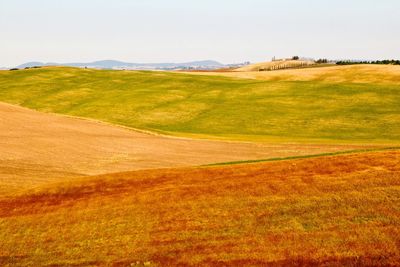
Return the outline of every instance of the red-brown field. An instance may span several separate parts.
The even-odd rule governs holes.
[[[78,181],[51,186],[0,201],[0,265],[5,266],[165,266],[269,266],[298,266],[313,265],[336,266],[400,266],[400,151],[381,152],[253,164],[214,167],[140,171],[86,178]]]

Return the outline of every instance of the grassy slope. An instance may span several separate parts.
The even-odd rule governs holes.
[[[0,100],[40,110],[92,118],[132,127],[185,136],[210,136],[222,138],[245,140],[275,140],[308,141],[313,139],[325,142],[382,142],[391,143],[400,141],[400,86],[397,82],[375,83],[335,83],[323,81],[266,81],[233,79],[225,77],[193,75],[170,73],[107,71],[75,69],[71,68],[45,68],[10,72],[0,71]],[[355,69],[353,74],[347,67],[345,77],[362,75]]]
[[[265,266],[269,264],[285,266],[302,265],[370,266],[387,265],[396,266],[400,264],[400,151],[370,153],[246,165],[170,170],[143,171],[103,176],[70,184],[63,184],[16,197],[0,200],[0,265],[101,265],[128,266],[133,263],[164,266],[181,264],[185,266],[195,264],[207,266],[228,264],[232,266]]]

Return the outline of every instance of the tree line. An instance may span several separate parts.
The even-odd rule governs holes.
[[[346,61],[339,61],[335,63],[338,65],[346,65],[363,64],[371,64],[388,65],[400,65],[400,60],[386,60],[368,61],[354,61],[348,60]]]

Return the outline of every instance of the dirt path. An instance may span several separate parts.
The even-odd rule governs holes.
[[[82,176],[145,169],[187,166],[229,161],[272,158],[356,149],[361,146],[309,145],[298,145],[278,144],[274,145],[186,139],[172,138],[142,133],[114,126],[92,121],[58,115],[43,113],[7,104],[0,103],[0,195],[22,189],[30,188],[50,182]]]

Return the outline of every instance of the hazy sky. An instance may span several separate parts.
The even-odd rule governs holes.
[[[296,55],[312,57],[327,57],[333,59],[369,59],[400,58],[400,0],[395,0],[0,0],[0,66],[12,66],[29,61],[62,62],[78,62],[105,59],[114,59],[132,62],[181,62],[194,60],[213,59],[226,63],[246,61],[265,61],[273,56],[282,57]]]

